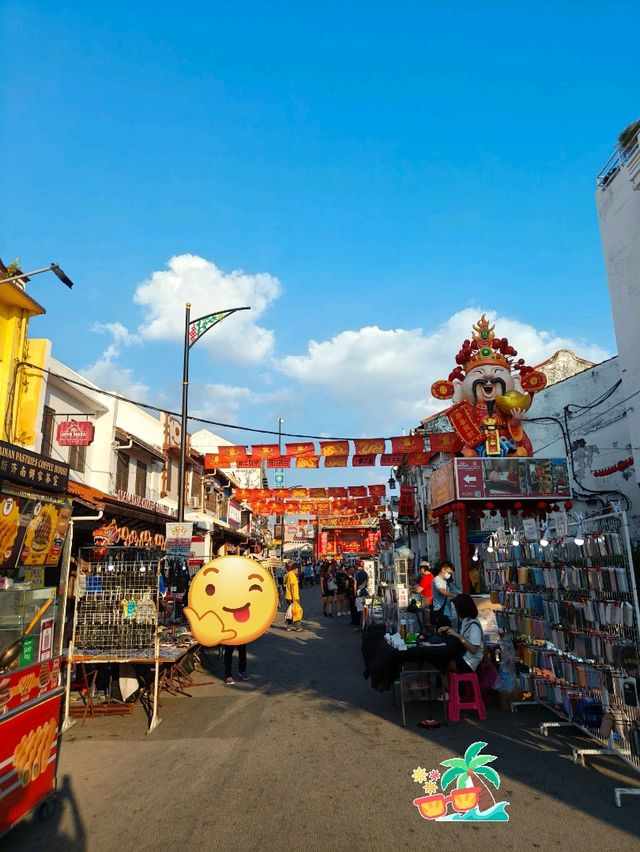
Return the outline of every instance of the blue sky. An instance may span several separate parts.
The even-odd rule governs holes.
[[[174,407],[179,394],[181,306],[194,288],[201,311],[234,306],[219,301],[237,295],[254,301],[251,319],[230,318],[192,351],[193,409],[216,419],[270,428],[280,414],[293,432],[342,436],[399,434],[436,409],[427,389],[450,365],[469,324],[466,309],[494,311],[523,355],[532,362],[565,342],[596,358],[616,351],[594,202],[595,176],[610,154],[619,131],[638,115],[637,2],[540,4],[395,2],[108,4],[7,2],[0,9],[5,48],[2,53],[0,157],[3,179],[0,256],[7,262],[19,256],[27,269],[57,260],[78,284],[70,293],[51,276],[34,280],[29,290],[47,306],[47,316],[32,325],[32,333],[52,338],[57,357],[116,388]]]

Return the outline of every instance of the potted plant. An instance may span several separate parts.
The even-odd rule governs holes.
[[[620,134],[618,140],[620,147],[625,154],[629,154],[637,147],[638,143],[637,138],[640,131],[640,119],[637,120],[628,125]]]

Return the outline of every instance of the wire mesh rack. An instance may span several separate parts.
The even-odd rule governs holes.
[[[72,644],[74,655],[107,658],[112,661],[146,657],[153,659],[155,655],[158,617],[159,554],[144,549],[110,547],[97,552],[95,547],[81,550],[76,591],[76,603]]]

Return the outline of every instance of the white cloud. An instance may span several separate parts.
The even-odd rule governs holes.
[[[218,358],[224,358],[243,364],[256,364],[267,358],[274,349],[274,333],[256,323],[280,295],[282,288],[278,279],[266,273],[248,274],[239,269],[226,274],[213,263],[196,255],[184,254],[170,258],[167,269],[155,272],[135,290],[134,301],[141,306],[144,314],[144,321],[138,330],[140,337],[150,340],[182,340],[184,335],[184,317],[185,303],[191,302],[191,316],[195,318],[223,309],[250,305],[251,310],[240,312],[226,319],[204,336],[198,345],[206,348]]]
[[[92,364],[78,371],[84,376],[103,389],[115,392],[134,400],[147,401],[150,389],[147,385],[134,379],[132,369],[118,366],[107,351]]]
[[[148,397],[150,389],[147,385],[134,379],[132,369],[118,364],[117,360],[120,356],[123,348],[140,343],[140,338],[120,323],[95,323],[90,330],[95,333],[101,333],[105,332],[111,335],[113,339],[95,362],[80,370],[80,373],[103,389],[119,393],[132,399],[146,401]]]
[[[235,386],[215,383],[206,385],[199,394],[200,398],[206,401],[198,405],[196,401],[190,408],[190,413],[195,416],[210,419],[220,423],[238,424],[240,411],[248,407],[279,403],[283,404],[289,402],[292,398],[292,392],[286,388],[267,393],[256,392],[246,387]],[[254,425],[259,426],[259,422]]]
[[[357,413],[356,419],[369,433],[395,430],[397,434],[402,426],[415,426],[421,418],[442,409],[443,404],[431,397],[430,388],[434,381],[447,377],[455,365],[455,357],[464,339],[471,337],[471,327],[483,313],[482,309],[470,307],[458,312],[433,332],[427,334],[420,328],[387,330],[374,326],[343,332],[324,342],[310,341],[307,354],[283,357],[276,365],[283,373],[305,384],[320,387],[351,411]],[[496,334],[507,338],[529,365],[539,363],[561,348],[574,349],[578,355],[597,362],[609,357],[609,353],[597,345],[574,340],[511,318],[500,316],[487,309],[486,314],[496,325]]]

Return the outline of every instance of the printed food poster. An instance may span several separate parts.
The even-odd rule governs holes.
[[[58,743],[58,723],[60,711],[61,695],[58,694],[0,722],[0,835],[53,791],[55,784],[55,771]]]
[[[12,568],[17,564],[21,550],[26,528],[32,516],[31,510],[26,507],[31,501],[8,494],[0,494],[0,570]]]
[[[71,500],[64,498],[57,498],[26,492],[5,490],[0,496],[0,569],[5,571],[22,566],[55,566],[59,561],[71,517]]]

